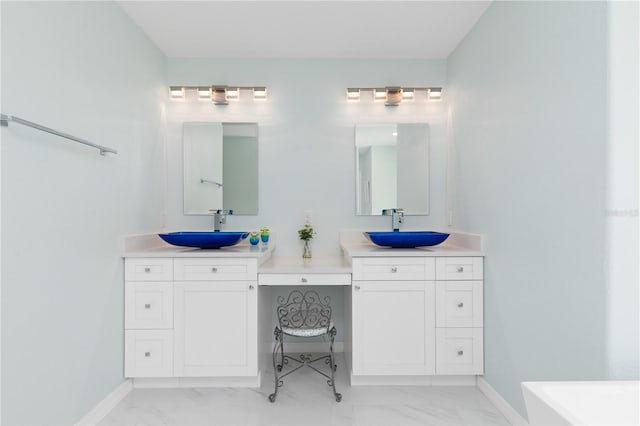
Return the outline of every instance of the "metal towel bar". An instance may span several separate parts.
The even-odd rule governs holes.
[[[206,179],[202,178],[200,180],[201,183],[206,183],[213,184],[221,188],[223,187],[223,184],[216,181]]]
[[[92,143],[84,139],[79,138],[38,124],[15,116],[11,116],[3,114],[0,114],[0,125],[4,127],[8,126],[8,122],[10,121],[43,131],[64,138],[86,145],[87,145],[100,150],[100,155],[104,155],[107,153],[117,154],[117,150]]]

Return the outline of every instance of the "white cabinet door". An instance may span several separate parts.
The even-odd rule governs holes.
[[[197,282],[177,281],[174,286],[174,326],[175,330],[174,375],[179,376],[244,376],[257,374],[257,283],[250,281],[215,281]]]
[[[353,375],[422,375],[435,373],[435,322],[434,305],[435,291],[433,282],[417,281],[354,281],[352,289],[353,327],[352,337]]]

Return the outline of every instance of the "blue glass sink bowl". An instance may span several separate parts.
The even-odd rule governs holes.
[[[443,242],[448,238],[450,234],[444,233],[425,231],[393,231],[389,232],[362,232],[368,240],[379,246],[395,248],[411,248],[427,246],[434,246]]]
[[[172,245],[178,246],[208,249],[218,249],[224,247],[235,245],[248,236],[248,232],[174,232],[165,234],[158,234],[164,241]]]

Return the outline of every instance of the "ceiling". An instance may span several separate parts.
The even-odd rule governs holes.
[[[312,1],[308,0],[268,1],[131,1],[119,0],[119,5],[168,57],[199,58],[273,58],[436,59],[446,58],[476,23],[491,1]]]

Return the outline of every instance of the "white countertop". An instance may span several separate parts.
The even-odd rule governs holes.
[[[267,273],[290,274],[297,274],[301,273],[308,274],[322,274],[351,273],[351,266],[346,258],[334,256],[320,256],[309,259],[304,259],[300,256],[293,257],[279,256],[274,256],[259,267],[258,273],[263,274]]]
[[[214,257],[223,258],[257,258],[259,264],[263,262],[270,257],[275,248],[275,242],[271,241],[267,244],[260,243],[255,246],[250,245],[247,239],[234,246],[219,248],[221,249],[205,249],[174,246],[166,243],[155,234],[149,234],[147,235],[131,236],[126,238],[124,242],[124,250],[123,257],[157,257],[178,258],[182,257],[199,258],[199,257],[206,258]]]
[[[347,258],[360,257],[413,257],[436,256],[484,256],[483,239],[482,235],[453,232],[449,232],[450,235],[445,242],[437,246],[410,248],[390,248],[377,246],[370,242],[362,235],[362,231],[342,231],[340,234],[340,244],[344,254]]]

